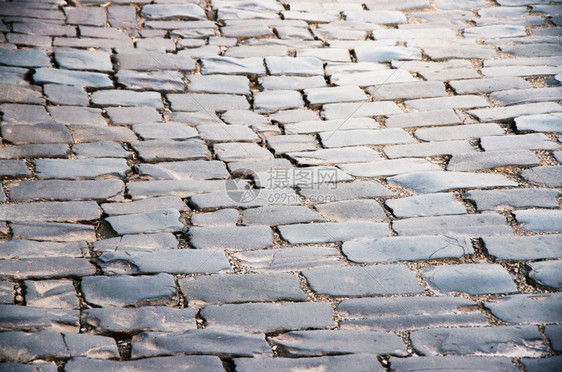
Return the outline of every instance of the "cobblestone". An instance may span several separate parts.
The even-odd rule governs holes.
[[[546,0],[438,0],[314,2],[268,0],[199,2],[119,0],[106,4],[100,0],[32,2],[17,0],[0,5],[0,279],[1,370],[182,370],[239,371],[305,369],[374,371],[419,369],[556,370],[559,361],[560,217],[561,156],[559,6]]]

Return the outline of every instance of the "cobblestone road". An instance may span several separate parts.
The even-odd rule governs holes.
[[[0,181],[0,371],[394,371],[433,370],[560,371],[562,362],[562,213],[559,196],[562,185],[562,91],[561,4],[547,0],[242,0],[25,0],[0,2]]]

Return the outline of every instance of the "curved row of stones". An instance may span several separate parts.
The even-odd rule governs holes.
[[[241,371],[302,369],[370,371],[377,370],[475,370],[536,371],[557,370],[562,362],[561,294],[562,214],[560,210],[562,106],[560,28],[560,4],[546,0],[364,0],[322,1],[42,0],[0,2],[0,180],[0,371],[170,370]]]

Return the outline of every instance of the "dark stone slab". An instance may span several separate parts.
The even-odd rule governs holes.
[[[94,332],[98,334],[110,335],[117,334],[136,334],[142,332],[173,332],[177,333],[186,331],[197,328],[195,320],[197,309],[189,308],[176,309],[165,306],[144,306],[137,308],[96,308],[88,309],[83,312],[82,319],[85,325],[93,328]]]
[[[562,257],[562,253],[559,248],[562,244],[562,235],[555,234],[555,235],[512,236],[483,237],[484,244],[489,254],[501,260],[531,260],[547,258],[555,258]]]
[[[466,152],[453,154],[447,166],[447,170],[456,171],[461,171],[487,169],[510,166],[520,166],[539,165],[540,161],[533,152],[525,150],[516,150],[512,151],[491,151],[470,153]]]
[[[107,180],[95,180],[75,181],[55,180],[33,181],[23,181],[11,184],[9,188],[11,200],[16,201],[49,200],[119,200],[123,199],[124,185],[123,181],[114,179]]]
[[[485,302],[484,306],[488,308],[494,316],[508,323],[528,324],[545,323],[551,323],[560,322],[562,317],[559,310],[562,303],[562,294],[558,293],[542,293],[530,295],[526,294],[507,296],[498,298]]]
[[[26,290],[26,305],[29,306],[49,308],[56,308],[79,309],[79,301],[72,281],[68,280],[48,280],[34,281],[26,280],[24,283]]]
[[[161,250],[176,249],[178,246],[178,239],[171,233],[157,233],[155,234],[148,234],[126,235],[118,237],[101,240],[94,242],[94,251],[97,252],[148,251],[148,252]]]
[[[78,332],[79,324],[79,310],[53,309],[26,306],[10,305],[0,305],[0,329],[3,331],[13,331],[17,330],[30,331],[37,331],[46,329],[55,331],[74,332]]]
[[[149,305],[172,305],[176,302],[173,298],[177,290],[173,276],[166,274],[160,274],[153,276],[115,276],[111,277],[99,276],[93,276],[82,278],[81,286],[86,302],[99,306],[114,307],[137,307]]]
[[[376,331],[321,330],[313,331],[296,331],[290,332],[274,337],[272,340],[282,355],[294,357],[330,355],[337,354],[386,354],[403,356],[407,355],[406,347],[400,338],[393,333]]]
[[[512,355],[537,357],[545,354],[546,350],[543,340],[536,327],[530,326],[504,326],[498,327],[454,328],[439,328],[415,331],[410,334],[414,349],[422,355],[434,356],[441,355],[468,355],[472,354],[511,357]]]
[[[549,325],[545,327],[545,334],[549,340],[551,345],[552,349],[558,351],[562,350],[562,325]]]
[[[195,60],[187,56],[172,54],[167,54],[155,52],[126,52],[117,54],[117,58],[119,69],[143,71],[173,70],[186,71],[195,70]]]
[[[34,372],[38,371],[43,372],[58,372],[58,366],[53,362],[47,362],[43,363],[35,361],[33,364],[27,364],[12,362],[4,362],[0,363],[0,370],[8,372],[8,371],[13,372],[11,371],[24,372]]]
[[[66,124],[71,124],[104,127],[108,125],[102,114],[102,110],[98,108],[71,106],[49,106],[48,111],[55,121]]]
[[[33,104],[45,104],[45,100],[43,97],[39,88],[32,86],[18,85],[14,85],[10,84],[0,83],[0,102],[20,103]]]
[[[26,67],[50,67],[51,65],[50,60],[45,51],[38,49],[2,49],[2,51],[0,54],[0,64],[5,65],[11,66]]]
[[[558,165],[559,166],[543,166],[531,168],[524,170],[520,172],[521,176],[528,181],[531,182],[552,187],[562,187],[562,166]]]
[[[424,217],[417,217],[393,221],[392,227],[399,235],[414,236],[422,234],[431,235],[464,235],[477,237],[478,236],[512,234],[514,230],[508,225],[504,216],[494,213],[483,213],[481,214],[467,214],[446,216]]]
[[[129,142],[138,140],[135,134],[129,128],[119,127],[98,127],[91,125],[69,125],[76,143],[85,142],[92,142],[104,140],[122,142]]]
[[[108,141],[102,141],[98,142],[87,143],[77,144],[73,145],[73,151],[75,155],[79,158],[130,158],[133,154],[125,150],[122,145],[116,142]]]
[[[125,203],[105,203],[101,205],[104,213],[110,216],[117,215],[133,214],[146,213],[157,210],[170,209],[175,209],[179,211],[185,211],[189,209],[185,203],[180,198],[172,196],[161,197],[141,200]]]
[[[124,372],[128,370],[133,370],[137,372],[148,372],[160,369],[162,370],[187,371],[215,371],[220,372],[224,371],[221,360],[217,357],[209,356],[193,355],[195,356],[175,356],[152,358],[129,361],[120,361],[100,360],[85,358],[73,358],[68,361],[65,366],[65,370],[71,372],[93,372],[102,370],[107,371],[116,371]]]
[[[63,124],[36,124],[34,125],[13,125],[0,127],[2,135],[6,141],[16,144],[37,143],[61,143],[69,144],[73,142],[70,132]]]
[[[142,106],[136,107],[108,107],[105,109],[110,119],[113,124],[124,125],[143,123],[154,123],[161,122],[162,118],[159,112],[154,107]]]
[[[132,142],[131,145],[139,154],[140,159],[147,162],[171,161],[178,160],[186,160],[209,159],[210,156],[206,144],[202,141],[198,139],[190,139],[183,141],[155,140]]]
[[[445,215],[463,214],[467,212],[466,207],[460,202],[456,201],[454,195],[450,193],[436,193],[432,194],[423,195],[394,199],[389,199],[384,202],[391,210],[394,215],[399,218],[406,217]]]
[[[242,372],[247,372],[259,370],[266,370],[274,372],[278,372],[290,370],[316,370],[332,371],[351,370],[358,372],[381,372],[384,370],[374,355],[352,355],[332,356],[301,358],[244,358],[234,359],[236,370]]]
[[[0,160],[0,179],[13,178],[18,178],[32,176],[30,171],[23,160]]]
[[[14,239],[0,242],[0,258],[5,259],[31,258],[46,257],[71,257],[78,258],[88,256],[88,245],[84,242],[63,243],[51,242],[39,242],[30,240]]]
[[[97,203],[90,201],[84,201],[82,202],[37,202],[18,204],[8,204],[0,205],[0,220],[9,221],[28,221],[33,218],[36,221],[50,221],[73,222],[97,220],[101,217],[101,211]]]
[[[167,333],[149,332],[134,336],[132,343],[132,359],[165,355],[190,354],[212,354],[222,356],[262,357],[269,356],[273,356],[271,350],[263,334],[255,333],[248,333],[232,330],[225,329],[221,330],[203,329],[196,329],[181,333]]]
[[[229,226],[207,227],[193,227],[188,230],[188,235],[191,245],[198,249],[231,249],[238,250],[242,249],[263,248],[273,245],[273,231],[267,226]]]
[[[172,162],[163,162],[155,164],[138,164],[136,168],[140,174],[149,176],[156,179],[171,179],[175,180],[190,179],[221,179],[231,177],[223,162],[211,160],[212,161],[198,160],[194,161]]]
[[[357,267],[346,266],[342,267],[318,268],[307,270],[302,273],[307,280],[312,290],[317,293],[333,296],[358,296],[387,294],[400,294],[423,293],[423,290],[416,280],[415,274],[404,265],[396,264],[389,265]]]
[[[158,20],[169,19],[177,19],[200,20],[206,20],[207,18],[204,11],[198,6],[194,4],[150,4],[142,7],[141,16],[150,19]]]
[[[499,186],[517,186],[516,182],[510,180],[504,176],[499,174],[483,173],[457,172],[421,172],[417,173],[412,173],[390,177],[388,181],[410,189],[418,193],[431,193],[450,190],[468,188],[491,188]]]
[[[201,310],[201,317],[206,320],[208,329],[219,329],[225,327],[229,327],[252,332],[269,332],[286,330],[301,329],[326,328],[333,327],[334,323],[332,319],[333,311],[329,303],[325,302],[306,302],[302,303],[284,302],[277,302],[275,303],[256,303],[213,305],[207,307]]]
[[[245,209],[242,213],[242,220],[245,225],[274,225],[292,223],[299,223],[313,221],[323,221],[324,219],[321,215],[307,207],[303,206],[265,206],[261,207]]]
[[[543,232],[560,232],[562,225],[562,210],[547,210],[530,209],[524,210],[515,211],[514,213],[517,220],[523,229],[528,231]]]
[[[75,24],[97,26],[103,27],[106,23],[105,9],[98,7],[67,7],[63,8],[66,15],[66,20],[68,24]]]
[[[105,219],[111,226],[114,231],[119,235],[144,233],[175,232],[181,232],[185,230],[185,225],[179,221],[181,216],[177,209],[165,209],[161,210],[157,210],[144,213],[131,214],[116,216],[112,216]]]
[[[65,69],[76,70],[90,70],[106,72],[111,72],[113,69],[113,65],[111,61],[109,53],[99,51],[68,49],[62,49],[56,48],[54,54],[55,60],[58,66]]]
[[[95,335],[83,334],[65,333],[63,335],[64,341],[70,353],[71,357],[85,357],[95,359],[119,359],[119,353],[116,342],[113,338]]]
[[[113,83],[105,73],[78,71],[62,70],[51,68],[37,68],[33,76],[33,80],[37,83],[48,84],[46,83],[60,84],[77,86],[85,88],[109,88],[113,87]]]
[[[516,292],[517,288],[511,276],[504,267],[498,264],[461,264],[457,265],[452,265],[428,267],[421,271],[421,276],[426,279],[430,287],[439,292],[445,293],[452,292],[462,292],[470,294],[508,293]]]
[[[35,333],[15,332],[4,332],[0,333],[0,358],[4,360],[19,362],[29,362],[38,359],[65,359],[70,357],[69,351],[61,334],[56,332],[48,331],[40,331]]]
[[[466,369],[474,371],[486,371],[493,370],[509,372],[514,372],[518,370],[509,357],[493,357],[479,356],[475,357],[465,356],[447,356],[445,357],[422,357],[400,358],[390,358],[390,371],[426,371],[461,370]]]
[[[370,298],[346,299],[337,306],[337,311],[343,314],[344,318],[340,323],[340,329],[361,330],[393,330],[416,329],[440,326],[464,326],[487,325],[487,318],[482,315],[475,302],[464,298],[442,297],[404,297],[400,298]]]
[[[288,248],[239,252],[235,253],[235,257],[239,259],[245,267],[247,266],[258,272],[269,272],[298,271],[317,267],[334,266],[340,264],[340,256],[337,248],[327,247],[315,247],[311,249],[308,247],[290,247]]]
[[[215,273],[231,270],[229,262],[223,252],[211,252],[189,249],[169,249],[153,252],[137,252],[125,250],[114,252],[105,252],[99,258],[99,264],[104,273],[111,275],[118,274],[154,274],[163,272],[168,273],[188,274],[201,273]]]
[[[56,257],[42,257],[38,258],[0,260],[0,276],[5,278],[26,279],[34,278],[39,279],[69,277],[78,277],[95,274],[96,268],[86,258]],[[15,235],[14,225],[11,225]]]
[[[472,245],[469,239],[465,237],[441,236],[418,236],[412,237],[390,237],[371,240],[363,240],[344,242],[342,249],[343,254],[350,260],[354,262],[363,263],[404,261],[410,261],[427,260],[445,258],[459,258],[465,255],[469,255],[474,253]]]
[[[126,185],[129,193],[133,199],[144,199],[144,198],[168,195],[176,196],[182,198],[193,196],[197,194],[218,192],[219,191],[225,190],[225,180],[157,180],[155,181],[148,181],[130,182]]]
[[[104,158],[96,159],[38,159],[33,161],[35,165],[38,178],[95,178],[101,176],[123,177],[131,170],[124,159]]]
[[[116,74],[119,83],[129,89],[140,90],[152,90],[178,92],[183,92],[185,88],[185,84],[182,79],[182,74],[178,71],[169,70],[163,71],[137,71],[121,69]],[[132,61],[127,63],[133,67],[145,67],[144,69],[148,68],[148,66],[142,66],[140,62],[137,62],[135,66]]]
[[[528,263],[532,271],[528,274],[531,279],[541,285],[546,287],[557,288],[562,288],[562,261],[542,261],[540,262],[534,262]]]
[[[14,302],[15,290],[14,283],[9,281],[0,281],[0,304],[13,304]]]
[[[473,200],[479,210],[491,210],[499,208],[508,208],[512,209],[524,207],[558,207],[558,203],[557,199],[559,192],[553,189],[539,188],[526,188],[522,189],[486,190],[473,190],[463,194],[463,198]]]
[[[300,288],[300,281],[297,276],[289,274],[247,274],[243,275],[223,275],[201,276],[182,279],[179,281],[180,287],[187,299],[190,306],[199,306],[211,304],[270,301],[288,300],[295,301],[299,301],[306,300],[306,296]]]
[[[546,358],[538,359],[532,359],[524,358],[520,359],[521,363],[524,365],[527,372],[553,372],[557,371],[562,363],[562,356],[554,356]]]
[[[0,148],[0,159],[34,158],[41,157],[65,157],[69,154],[69,149],[68,145],[62,144],[28,144],[30,145],[8,146]],[[14,126],[9,128],[15,128]]]
[[[35,105],[5,103],[0,105],[0,110],[3,114],[2,118],[3,124],[14,125],[46,124],[54,123],[53,119],[48,114],[44,106]]]
[[[140,106],[151,107],[159,109],[164,109],[160,93],[146,91],[142,92],[138,92],[126,90],[101,90],[92,93],[91,99],[93,104],[104,106]]]
[[[320,243],[342,241],[352,240],[357,239],[374,238],[386,236],[390,234],[387,223],[379,223],[368,221],[348,221],[346,222],[320,223],[279,226],[279,231],[282,237],[291,244],[310,243]]]

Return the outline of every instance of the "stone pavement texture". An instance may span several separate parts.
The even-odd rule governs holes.
[[[551,0],[0,0],[0,371],[456,371],[562,371],[562,144],[562,2]]]

